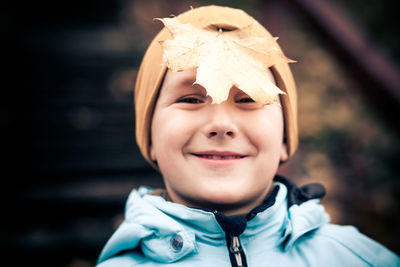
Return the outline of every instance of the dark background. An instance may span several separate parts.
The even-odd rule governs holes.
[[[135,143],[134,128],[133,87],[137,70],[146,47],[161,25],[151,19],[181,12],[211,1],[190,1],[73,0],[69,1],[10,1],[1,3],[2,54],[3,70],[1,117],[2,176],[2,247],[7,259],[19,265],[36,263],[42,266],[93,266],[102,247],[122,218],[125,199],[132,188],[142,184],[157,187],[163,186],[160,176],[144,162]],[[280,170],[298,183],[320,182],[329,190],[324,202],[334,223],[354,224],[363,232],[399,253],[399,167],[398,86],[388,85],[380,78],[379,67],[366,68],[363,59],[370,57],[352,52],[352,43],[341,42],[334,31],[340,24],[323,25],[324,20],[318,17],[322,9],[313,12],[303,1],[215,1],[211,3],[242,8],[261,22],[276,36],[289,57],[298,60],[292,66],[299,90],[299,103],[300,147],[294,158]],[[361,35],[396,73],[400,55],[397,15],[390,1],[326,1],[332,14],[338,14],[357,29]]]

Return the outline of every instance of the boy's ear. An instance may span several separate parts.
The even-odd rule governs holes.
[[[284,162],[288,160],[289,156],[288,155],[288,148],[286,142],[283,142],[282,145],[280,155],[280,162]]]
[[[154,149],[152,145],[150,143],[149,147],[150,153],[150,157],[151,161],[155,162],[157,161]]]

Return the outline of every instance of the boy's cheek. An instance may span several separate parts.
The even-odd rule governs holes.
[[[162,160],[162,158],[171,157],[176,152],[181,150],[182,146],[188,141],[184,138],[187,138],[187,129],[184,127],[180,127],[171,123],[166,123],[161,127],[154,127],[152,134],[152,141],[150,147],[150,157],[152,161]]]

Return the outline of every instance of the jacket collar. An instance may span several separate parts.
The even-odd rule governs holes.
[[[123,251],[141,249],[144,255],[156,261],[166,263],[175,262],[187,255],[197,252],[196,240],[203,241],[216,245],[225,244],[225,234],[224,229],[213,212],[190,208],[176,203],[169,202],[159,196],[150,195],[152,189],[141,186],[138,190],[133,190],[128,199],[126,208],[124,221],[106,244],[99,258],[99,263]],[[328,222],[329,218],[320,204],[318,199],[322,194],[321,188],[311,186],[299,188],[282,176],[276,176],[275,183],[277,190],[275,199],[271,205],[253,210],[256,215],[246,221],[246,228],[240,236],[244,238],[257,236],[266,240],[266,246],[280,246],[285,250],[290,249],[298,238]]]

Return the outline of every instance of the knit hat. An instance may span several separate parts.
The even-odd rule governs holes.
[[[143,59],[137,76],[135,88],[136,135],[137,143],[144,157],[153,167],[158,168],[150,159],[151,124],[152,118],[155,105],[167,68],[163,63],[163,50],[160,42],[172,38],[170,32],[164,27],[156,36],[148,47]],[[286,93],[280,97],[283,112],[285,137],[289,157],[293,155],[297,148],[298,144],[297,105],[297,94],[293,76],[286,60],[272,66],[271,69],[274,75],[277,86]],[[247,26],[256,20],[240,9],[236,9],[211,5],[192,9],[177,16],[178,20],[182,23],[189,23],[195,27],[204,28],[211,25],[221,25],[221,28],[225,27],[242,28]],[[269,32],[257,22],[252,33],[254,37],[273,38]]]

